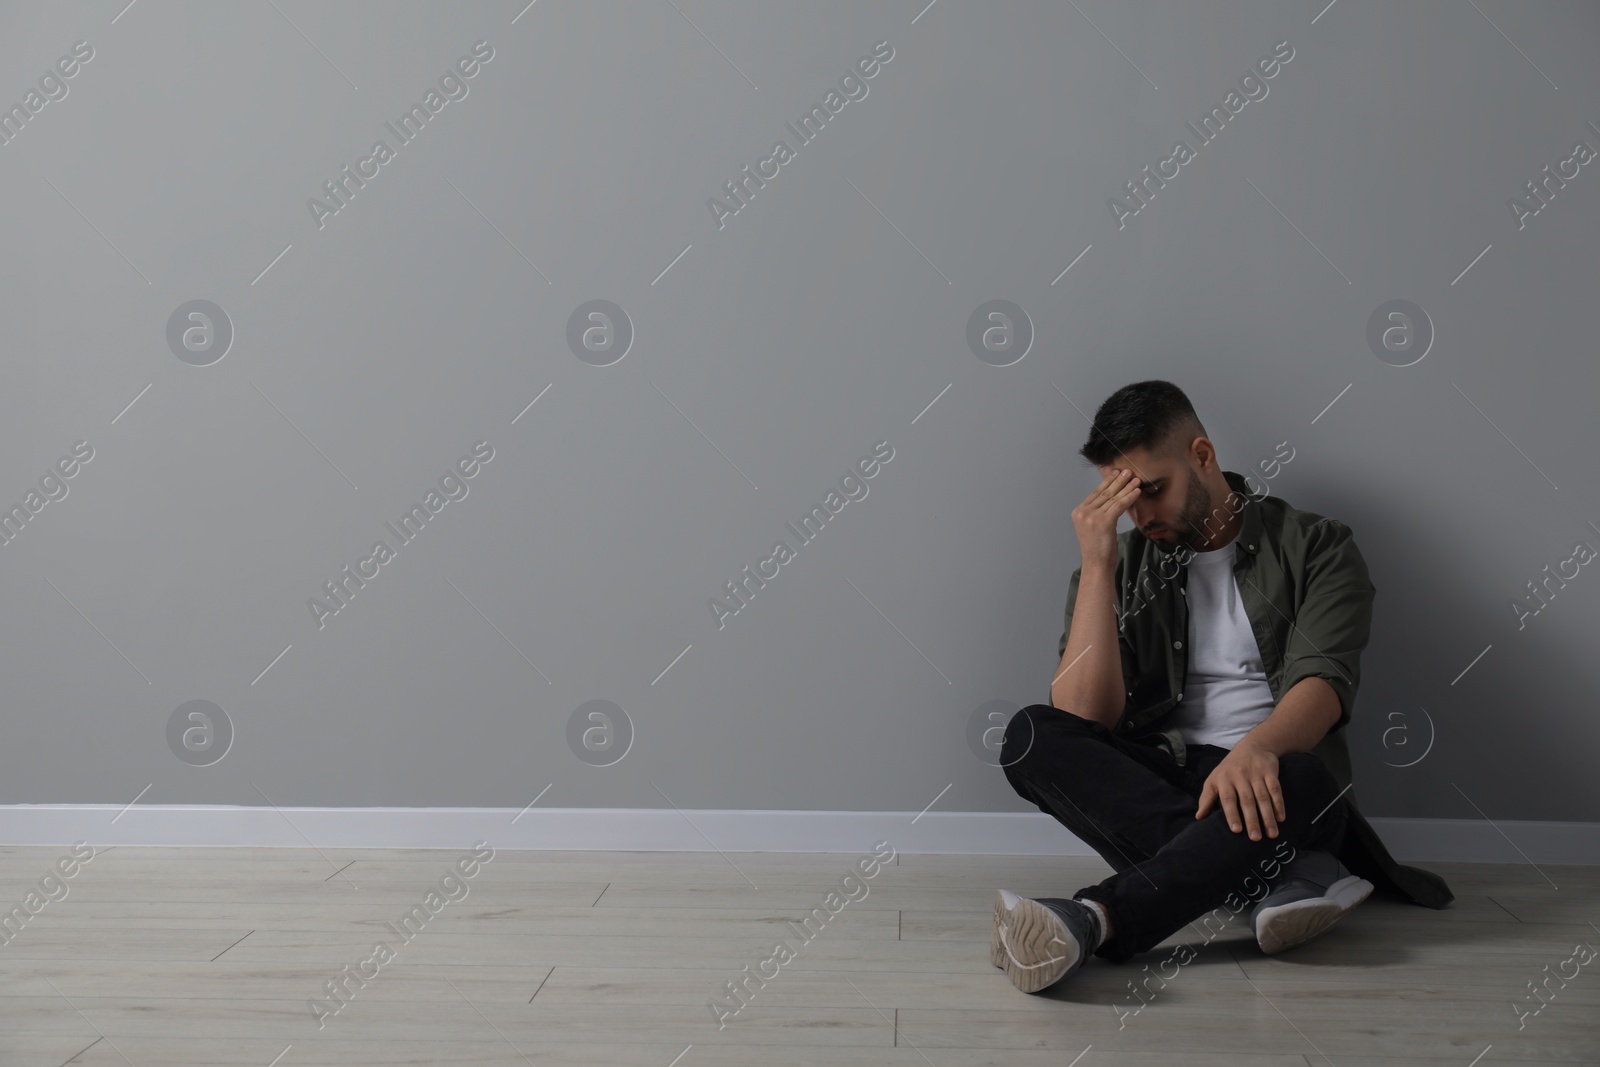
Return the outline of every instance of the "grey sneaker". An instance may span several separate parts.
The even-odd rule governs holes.
[[[1370,895],[1374,888],[1373,883],[1352,874],[1333,854],[1314,850],[1301,850],[1287,863],[1274,886],[1255,906],[1251,914],[1251,925],[1261,950],[1269,956],[1306,942],[1327,931]]]
[[[1005,971],[1014,986],[1024,992],[1033,993],[1052,985],[1083,965],[1094,949],[1098,929],[1096,917],[1088,905],[1075,900],[1056,898],[1028,899],[1000,889],[995,898],[994,927],[991,944],[991,962]]]

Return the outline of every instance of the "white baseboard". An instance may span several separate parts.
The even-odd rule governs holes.
[[[60,846],[84,839],[94,845],[209,847],[427,848],[460,849],[484,839],[497,849],[586,851],[865,852],[882,839],[900,852],[995,855],[1093,856],[1091,849],[1045,813],[816,811],[530,808],[289,808],[144,804],[132,805],[0,805],[0,845]],[[1368,820],[1397,860],[1600,865],[1600,823],[1378,818]]]

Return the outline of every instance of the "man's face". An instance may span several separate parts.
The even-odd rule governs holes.
[[[1215,536],[1215,530],[1207,530],[1205,524],[1212,511],[1212,493],[1182,457],[1156,457],[1143,447],[1126,454],[1114,463],[1098,468],[1104,477],[1117,468],[1131,469],[1141,482],[1141,493],[1126,512],[1136,528],[1164,553],[1173,554],[1182,544],[1194,551],[1209,551],[1217,546],[1206,539]]]

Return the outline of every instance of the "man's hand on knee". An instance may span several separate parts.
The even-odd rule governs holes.
[[[1232,830],[1239,833],[1242,819],[1252,840],[1261,840],[1261,825],[1266,826],[1266,836],[1276,838],[1279,821],[1287,817],[1278,776],[1279,759],[1271,750],[1242,739],[1213,770],[1207,778],[1199,798],[1196,819],[1204,818],[1214,805],[1220,805]]]

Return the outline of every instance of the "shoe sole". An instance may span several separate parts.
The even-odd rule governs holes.
[[[1054,984],[1079,962],[1079,948],[1075,939],[1058,916],[1047,907],[1024,897],[1010,911],[1006,910],[997,891],[996,898],[996,922],[991,956],[1016,988],[1030,994]]]
[[[1332,884],[1323,896],[1264,909],[1257,917],[1257,941],[1264,954],[1272,955],[1314,939],[1332,927],[1370,895],[1374,888],[1372,883],[1357,876],[1350,876]]]
[[[998,969],[1004,969],[1006,952],[1001,938],[1001,931],[1009,917],[1009,912],[1004,904],[1002,891],[997,890],[994,899],[990,957],[992,965]]]

